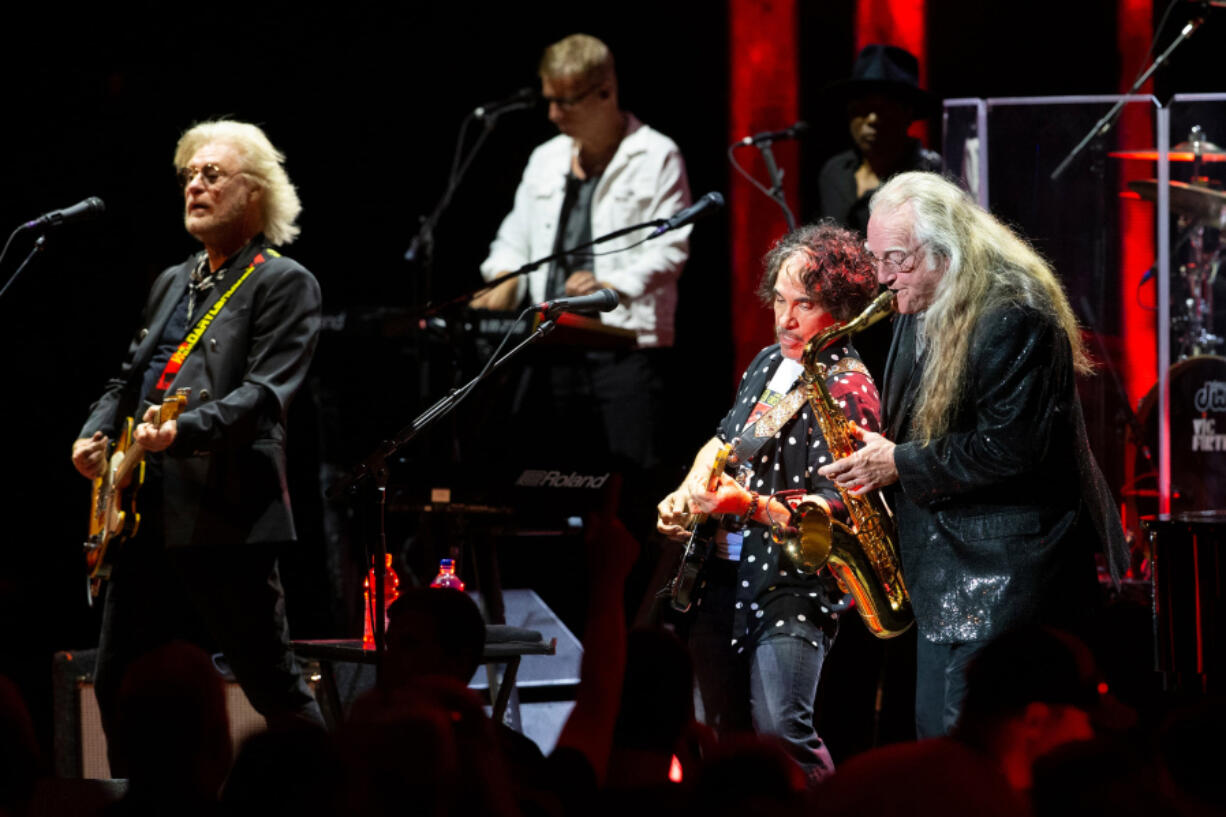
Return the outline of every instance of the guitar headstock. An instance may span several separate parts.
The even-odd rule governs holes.
[[[176,389],[174,393],[165,399],[159,408],[157,420],[157,426],[174,419],[184,410],[191,392],[190,386]]]

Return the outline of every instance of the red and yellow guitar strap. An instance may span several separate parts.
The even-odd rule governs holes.
[[[248,279],[259,265],[265,262],[265,253],[273,257],[281,257],[278,252],[268,247],[256,255],[242,274],[218,299],[214,304],[200,319],[171,356],[160,375],[155,388],[162,392],[168,388],[181,368],[183,363],[194,349],[205,332],[241,285]]]

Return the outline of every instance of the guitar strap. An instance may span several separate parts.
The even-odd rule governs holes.
[[[265,253],[274,257],[279,257],[279,253],[269,247],[257,254],[242,274],[226,291],[222,293],[214,304],[198,321],[168,360],[159,377],[155,387],[160,392],[164,392],[170,385],[181,368],[183,363],[194,349],[205,332],[214,321],[234,294],[252,274],[256,268],[266,260]]]
[[[774,437],[785,424],[791,420],[807,400],[807,393],[803,381],[785,395],[771,410],[751,424],[752,434],[743,434],[735,440],[733,450],[739,462],[746,463],[759,452],[768,440]],[[860,360],[846,356],[827,370],[827,376],[831,377],[852,372],[868,375],[868,370]]]

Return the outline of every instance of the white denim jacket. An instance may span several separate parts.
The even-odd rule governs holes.
[[[635,223],[671,216],[691,203],[683,157],[674,142],[627,113],[627,132],[597,185],[591,205],[592,238]],[[622,293],[622,304],[601,318],[606,324],[635,331],[639,347],[672,346],[674,331],[674,315],[677,298],[676,281],[688,257],[688,226],[651,240],[627,251],[593,257],[590,268],[597,279]],[[536,148],[530,157],[515,196],[514,207],[503,221],[480,270],[487,281],[552,252],[574,146],[571,138],[561,134]],[[547,265],[519,279],[517,301],[527,291],[533,302],[545,300]],[[595,252],[606,252],[630,246],[651,232],[645,229],[598,245]]]

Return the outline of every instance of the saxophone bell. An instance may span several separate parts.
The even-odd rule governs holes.
[[[855,533],[843,523],[831,517],[825,508],[813,501],[803,501],[793,509],[787,525],[772,525],[772,537],[777,544],[781,545],[798,570],[808,573],[815,573],[827,564],[836,547],[847,547],[847,539],[855,540]]]

